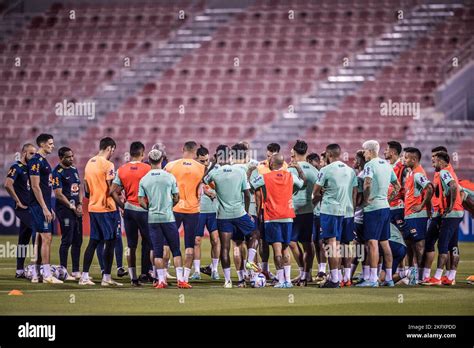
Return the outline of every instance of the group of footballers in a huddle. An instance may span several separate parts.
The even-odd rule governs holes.
[[[314,283],[322,287],[333,288],[355,285],[362,287],[394,286],[398,282],[413,285],[454,285],[459,260],[458,228],[466,209],[473,213],[474,202],[472,189],[458,180],[445,146],[432,149],[433,181],[429,180],[420,162],[422,153],[415,147],[404,148],[396,141],[387,142],[383,159],[379,157],[380,144],[373,140],[365,141],[355,156],[353,168],[341,161],[341,147],[336,144],[329,144],[322,154],[309,153],[306,142],[298,140],[291,150],[291,161],[286,163],[277,143],[267,145],[267,160],[260,162],[251,159],[249,144],[243,141],[232,146],[220,145],[212,156],[206,148],[191,141],[184,143],[182,158],[168,163],[164,149],[154,147],[145,157],[145,146],[139,141],[130,145],[130,161],[115,169],[110,159],[116,147],[115,141],[109,137],[101,139],[98,154],[87,162],[82,183],[73,159],[73,151],[65,146],[58,150],[59,163],[53,171],[46,158],[55,149],[53,136],[41,133],[34,144],[24,144],[20,158],[10,169],[4,186],[16,203],[15,213],[21,221],[16,275],[19,279],[27,275],[32,282],[61,283],[66,280],[78,280],[80,285],[94,285],[89,270],[96,251],[102,268],[101,286],[122,286],[110,277],[117,240],[121,243],[122,219],[127,239],[128,272],[121,270],[119,276],[129,274],[132,286],[141,286],[144,281],[152,281],[155,288],[166,288],[172,277],[167,270],[172,255],[178,288],[191,288],[190,281],[201,279],[201,272],[219,280],[218,264],[220,260],[225,280],[224,287],[232,289],[230,247],[238,277],[238,287],[244,287],[260,272],[278,289]],[[50,262],[51,236],[56,215],[61,228],[60,265],[53,270]],[[79,268],[82,239],[83,196],[87,197],[90,223],[90,239],[83,256],[82,273]],[[206,229],[209,233],[211,246],[211,265],[201,268],[201,240]],[[31,236],[35,251],[29,271],[25,273],[25,255],[19,251],[29,244]],[[140,234],[142,241],[142,274],[138,275],[136,257]],[[299,275],[291,280],[291,254],[299,267]],[[184,232],[185,257],[181,254],[179,230],[182,225]],[[431,277],[431,267],[438,242],[437,270]],[[272,274],[269,267],[270,245],[277,274]],[[67,272],[69,248],[72,256],[72,273]],[[318,271],[313,279],[312,269],[315,255],[318,263]],[[354,273],[360,261],[363,271],[357,278]],[[56,198],[55,211],[52,206],[52,190]],[[115,256],[121,259],[121,251]]]

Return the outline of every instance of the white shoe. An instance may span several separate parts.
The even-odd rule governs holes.
[[[119,283],[111,279],[112,280],[108,281],[102,280],[101,285],[102,286],[123,286],[123,284],[121,283]]]
[[[67,274],[67,276],[64,281],[76,281],[76,278],[73,276],[69,274]]]
[[[409,279],[406,277],[405,277],[401,279],[395,284],[398,285],[402,284],[406,285],[409,285]]]
[[[224,288],[232,288],[232,281],[225,281]]]
[[[35,276],[37,277],[32,277],[31,280],[32,283],[39,283],[39,277]]]
[[[51,277],[47,277],[43,278],[43,283],[56,284],[61,284],[64,282],[60,280],[53,276],[49,276]]]
[[[78,284],[81,285],[95,285],[94,281],[93,283],[90,278],[86,279],[80,278]]]
[[[72,271],[71,276],[75,278],[75,280],[80,280],[80,279],[82,275],[82,273],[80,272],[73,272]]]

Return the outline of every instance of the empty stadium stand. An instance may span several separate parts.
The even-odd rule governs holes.
[[[107,135],[115,137],[119,145],[114,160],[120,165],[131,141],[141,139],[149,149],[155,143],[164,143],[170,158],[178,156],[183,142],[192,138],[212,149],[220,143],[248,140],[261,155],[266,143],[277,141],[286,147],[297,138],[307,139],[312,150],[320,152],[328,142],[339,142],[350,158],[365,139],[374,138],[382,142],[393,139],[422,147],[425,153],[433,143],[445,140],[450,150],[461,155],[464,176],[473,179],[474,165],[472,147],[473,119],[451,121],[438,110],[434,95],[442,83],[472,61],[473,54],[467,54],[456,68],[447,73],[446,62],[463,47],[472,47],[474,28],[474,1],[374,0],[335,0],[246,1],[228,8],[203,1],[182,0],[176,2],[140,1],[134,2],[80,1],[73,7],[69,1],[58,2],[42,13],[27,12],[6,14],[0,32],[8,33],[0,43],[0,131],[3,147],[0,157],[2,174],[23,142],[32,141],[39,132],[46,131],[54,135],[58,146],[67,144],[75,150],[79,168],[97,149],[98,139]],[[53,105],[65,99],[72,102],[95,101],[95,117],[57,117]],[[420,103],[420,119],[405,117],[380,117],[380,104],[387,101]],[[71,20],[71,10],[75,10],[75,18]]]

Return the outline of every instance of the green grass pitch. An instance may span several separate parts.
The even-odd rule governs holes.
[[[398,286],[394,288],[383,288],[369,289],[361,288],[321,289],[311,285],[305,288],[277,289],[269,287],[261,289],[244,288],[223,289],[223,280],[213,282],[207,275],[202,275],[203,280],[192,283],[194,289],[182,290],[172,286],[168,289],[158,290],[147,284],[138,289],[130,287],[128,277],[123,278],[124,287],[115,289],[103,288],[98,284],[88,287],[83,287],[74,282],[57,285],[33,284],[24,279],[15,279],[15,258],[0,258],[0,313],[4,315],[206,315],[443,315],[474,315],[474,287],[466,283],[467,276],[474,273],[474,243],[464,243],[460,245],[461,259],[457,276],[457,285],[452,287],[416,287]],[[203,239],[202,266],[210,262],[209,239]],[[55,236],[53,240],[52,264],[58,264],[59,237]],[[90,273],[95,280],[99,279],[99,266],[95,259]],[[0,236],[0,243],[16,243],[16,236]],[[7,296],[13,288],[23,291],[24,296]],[[82,251],[88,243],[85,238]],[[296,275],[296,267],[292,270]]]

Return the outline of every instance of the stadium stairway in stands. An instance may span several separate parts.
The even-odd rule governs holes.
[[[170,68],[191,52],[212,39],[212,34],[234,16],[243,10],[239,8],[206,8],[203,12],[199,12],[171,35],[167,41],[158,47],[154,48],[149,54],[140,57],[137,62],[133,62],[129,70],[119,76],[104,87],[102,92],[95,95],[93,100],[96,104],[96,118],[92,120],[78,118],[73,120],[65,118],[59,123],[55,124],[52,130],[52,134],[60,134],[57,140],[61,143],[71,143],[70,139],[84,139],[85,141],[75,141],[71,146],[78,149],[76,159],[79,168],[83,167],[88,156],[96,151],[98,137],[110,135],[106,130],[113,130],[116,112],[138,90],[146,88],[148,82],[157,79]],[[120,142],[117,154],[126,151],[126,144]],[[119,140],[127,135],[120,131],[117,136]],[[153,123],[159,124],[161,119],[152,119]],[[121,162],[122,158],[117,155],[117,159]]]
[[[406,14],[393,27],[393,31],[383,34],[370,45],[366,47],[362,53],[357,53],[347,59],[348,65],[339,69],[336,74],[328,76],[326,80],[319,83],[313,93],[300,99],[299,103],[294,106],[294,110],[288,110],[281,113],[280,117],[269,126],[261,128],[252,144],[260,153],[264,153],[265,145],[271,142],[279,142],[284,145],[291,139],[296,139],[302,136],[308,128],[314,125],[327,116],[329,111],[336,110],[344,98],[355,93],[367,81],[373,81],[377,72],[389,65],[403,52],[410,48],[419,38],[425,35],[439,23],[449,17],[454,15],[454,10],[463,6],[455,4],[422,4],[415,7],[410,13]],[[323,142],[328,134],[322,134]],[[344,136],[344,134],[337,134],[337,137]]]

